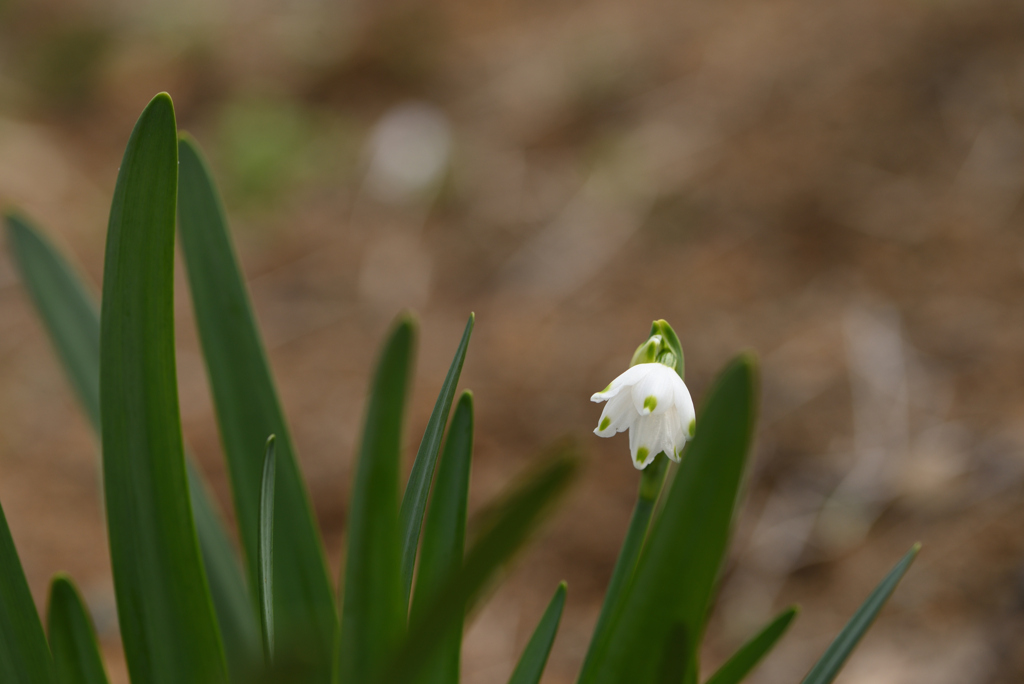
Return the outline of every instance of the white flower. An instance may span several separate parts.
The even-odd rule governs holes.
[[[631,456],[636,469],[642,469],[651,463],[659,452],[663,452],[671,459],[679,463],[679,456],[687,440],[692,438],[695,430],[695,410],[690,394],[683,381],[674,369],[660,363],[643,363],[633,366],[613,380],[605,390],[592,395],[591,400],[596,403],[607,402],[594,433],[601,437],[610,437],[619,432],[629,430]]]

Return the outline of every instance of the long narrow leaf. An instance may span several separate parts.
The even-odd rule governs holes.
[[[258,622],[234,543],[230,540],[220,512],[216,506],[196,462],[186,454],[186,464],[192,512],[218,624],[223,641],[230,679],[235,684],[248,684],[252,668],[260,659],[260,640]]]
[[[642,471],[637,500],[607,588],[603,602],[580,673],[581,682],[592,676],[592,669],[599,652],[598,645],[605,643],[613,624],[613,618],[620,612],[625,594],[635,569],[656,503],[663,486],[668,468],[668,458],[662,454],[656,456],[655,461]]]
[[[265,662],[273,661],[274,647],[273,563],[274,557],[274,518],[275,496],[276,462],[275,436],[271,435],[267,441],[260,496],[260,525],[258,543],[259,565],[259,602]]]
[[[708,679],[707,684],[739,684],[774,646],[778,640],[784,634],[799,611],[796,606],[791,606],[778,615],[764,628],[746,643],[732,656]]]
[[[411,319],[403,318],[398,322],[386,343],[377,367],[366,412],[358,465],[350,501],[347,555],[344,577],[344,592],[337,664],[337,680],[346,684],[363,684],[372,680],[393,650],[404,626],[406,613],[402,596],[398,510],[398,485],[403,417],[411,377],[416,327]]]
[[[683,667],[689,680],[697,671],[696,657],[716,579],[723,561],[754,423],[756,396],[756,371],[754,359],[744,356],[727,366],[711,390],[694,439],[684,456],[660,517],[654,522],[621,611],[604,642],[595,645],[594,666],[586,682],[617,683],[622,672],[630,672],[630,682],[648,684],[661,680],[664,666]],[[688,654],[685,662],[677,657],[666,661],[665,653]]]
[[[71,265],[32,223],[23,217],[9,213],[5,217],[13,255],[82,407],[99,435],[100,429],[99,365],[100,323],[99,308]],[[186,455],[191,504],[203,560],[233,682],[246,682],[250,665],[258,660],[259,638],[255,615],[240,564],[220,513],[194,460]]]
[[[290,435],[277,395],[217,192],[196,144],[185,136],[180,141],[179,227],[197,324],[230,473],[236,513],[249,570],[250,587],[257,587],[257,540],[263,441],[268,434],[276,434],[277,469],[275,531],[275,615],[279,650],[302,651],[301,659],[311,663],[313,682],[329,681],[337,616],[322,544],[295,457]]]
[[[493,576],[525,543],[544,515],[567,488],[578,470],[578,459],[569,449],[562,447],[547,459],[543,466],[508,495],[488,515],[481,533],[470,549],[462,566],[446,578],[436,596],[410,626],[409,631],[384,675],[376,680],[379,684],[411,681],[414,675],[433,655],[452,625],[470,611]]]
[[[115,186],[107,237],[101,321],[100,387],[104,478],[110,546],[120,625],[127,663],[133,684],[196,682],[215,683],[227,680],[224,655],[193,523],[183,451],[175,372],[173,291],[174,227],[177,180],[177,136],[172,102],[164,92],[152,100],[139,119],[129,141]]]
[[[99,348],[100,330],[99,317],[94,300],[70,265],[27,219],[9,211],[5,216],[12,251],[26,285],[75,390],[92,424],[99,429]]]
[[[509,684],[539,684],[556,635],[566,599],[566,584],[564,580],[559,586],[528,643],[509,681]]]
[[[52,684],[56,683],[50,654],[41,622],[32,598],[2,507],[0,507],[0,682],[10,682],[18,684]]]
[[[65,575],[58,574],[51,582],[48,615],[49,640],[59,684],[108,684],[92,622],[81,598],[72,581]]]
[[[460,567],[463,559],[473,438],[473,402],[471,393],[465,391],[459,400],[448,433],[424,527],[422,548],[411,617],[415,621],[440,589],[445,578]],[[459,681],[459,669],[463,628],[461,617],[454,620],[440,645],[431,659],[419,672],[415,681],[419,684],[448,684]]]
[[[402,542],[402,577],[406,603],[408,605],[422,521],[441,439],[462,369],[475,318],[472,313],[465,327],[464,332],[424,432],[407,484],[400,511]]]
[[[868,597],[804,679],[802,684],[827,684],[833,681],[858,643],[877,616],[914,560],[920,548],[920,544],[915,544],[907,553],[890,571]]]

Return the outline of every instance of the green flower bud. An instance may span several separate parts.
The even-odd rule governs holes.
[[[657,362],[675,369],[680,378],[684,379],[684,357],[678,337],[667,321],[661,319],[653,322],[649,338],[637,348],[630,362],[631,367],[639,364]]]

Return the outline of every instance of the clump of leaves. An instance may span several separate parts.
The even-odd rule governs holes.
[[[415,349],[416,325],[408,315],[398,319],[385,342],[371,383],[350,506],[345,573],[337,590],[328,575],[322,545],[214,183],[195,142],[177,131],[171,98],[161,93],[146,107],[129,140],[114,193],[108,229],[101,311],[68,263],[27,219],[11,212],[5,216],[14,255],[85,412],[100,435],[110,549],[122,639],[132,684],[303,682],[315,684],[457,683],[464,620],[502,566],[523,546],[579,470],[573,448],[559,445],[490,509],[477,537],[466,543],[466,517],[474,422],[472,394],[454,398],[475,319],[470,316],[427,425],[404,489],[400,491],[402,433]],[[697,682],[700,644],[727,547],[756,417],[757,361],[746,354],[725,367],[705,400],[696,431],[670,487],[664,486],[667,457],[658,454],[641,475],[637,503],[578,682]],[[54,577],[45,634],[5,521],[0,510],[0,681],[29,684],[101,684],[107,681],[89,615],[69,577]],[[193,304],[230,476],[243,557],[236,557],[222,518],[183,443],[178,407],[173,326],[173,252],[176,222],[184,252]],[[804,681],[809,684],[831,682],[917,553],[915,546],[878,586]],[[566,600],[566,585],[560,584],[509,680],[514,684],[535,684],[542,676]],[[709,679],[712,684],[729,684],[742,680],[784,633],[797,611],[789,607],[757,634]],[[654,326],[670,343],[675,336],[663,321]],[[682,375],[682,351],[674,349],[673,366]]]

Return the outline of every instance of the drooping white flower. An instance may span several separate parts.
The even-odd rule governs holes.
[[[605,390],[592,395],[591,400],[597,403],[606,402],[598,426],[594,431],[599,437],[610,437],[619,432],[629,430],[630,448],[634,466],[641,470],[654,461],[654,457],[661,451],[677,463],[686,441],[694,436],[695,428],[695,410],[690,394],[683,381],[674,369],[658,362],[635,364],[616,378]]]

